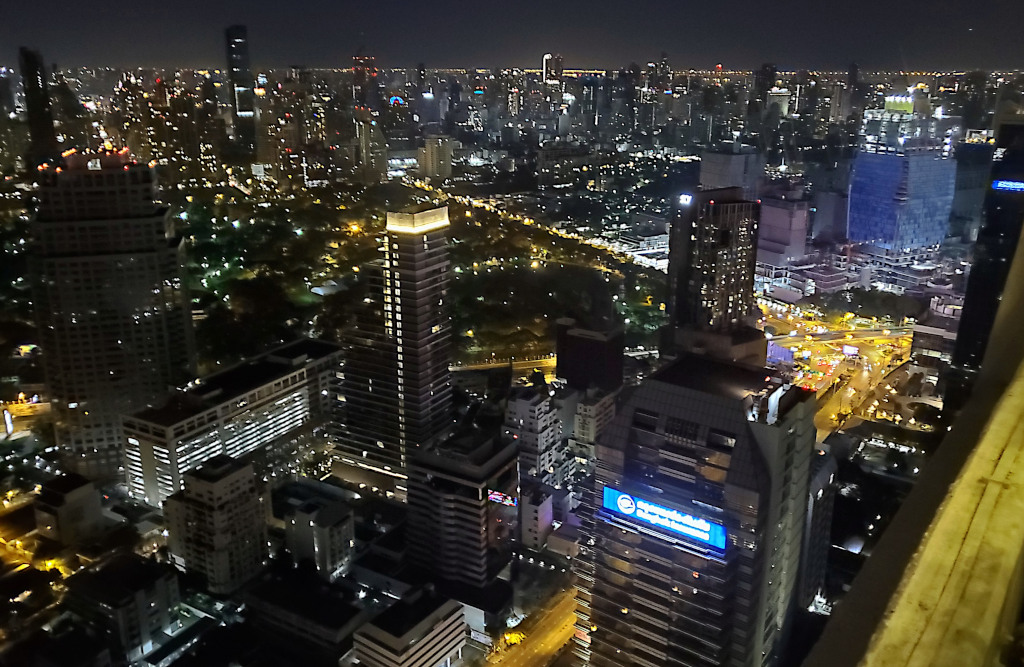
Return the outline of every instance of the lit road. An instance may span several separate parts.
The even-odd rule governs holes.
[[[883,328],[875,322],[857,318],[846,319],[838,326],[801,315],[795,316],[777,308],[765,310],[764,324],[777,332],[771,341],[793,351],[798,385],[822,392],[835,382],[842,383],[816,413],[815,420],[818,442],[822,442],[831,432],[860,422],[857,416],[841,423],[842,414],[855,414],[863,401],[872,396],[872,392],[892,369],[890,363],[895,358],[906,358],[909,353],[912,329],[906,326]],[[848,359],[842,351],[844,345],[856,346],[858,358]],[[853,326],[859,321],[864,327]]]
[[[512,361],[512,367],[515,372],[525,374],[536,368],[541,370],[553,372],[556,367],[556,356],[550,356],[532,360],[518,360]],[[493,362],[453,365],[449,368],[452,372],[463,371],[469,371],[492,370],[507,367],[510,360],[498,360]]]
[[[429,185],[418,180],[406,179],[407,184],[422,190],[435,193],[442,198],[451,199],[465,205],[484,210],[497,216],[504,220],[514,221],[529,226],[537,224],[533,218],[507,210],[502,206],[496,205],[496,201],[492,199],[481,199],[463,195],[449,195],[438,187]],[[623,263],[635,262],[634,257],[602,239],[598,237],[592,238],[573,233],[566,232],[558,228],[537,225],[551,235],[574,240],[582,244],[588,245],[603,251],[616,260]],[[602,268],[604,270],[610,271],[610,269]]]
[[[511,647],[499,655],[489,660],[489,664],[496,664],[505,667],[544,667],[552,662],[557,656],[561,648],[571,639],[576,621],[574,588],[570,588],[553,599],[555,603],[534,614],[515,629],[527,635],[522,643]]]

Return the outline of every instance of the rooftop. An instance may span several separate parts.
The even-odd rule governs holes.
[[[448,206],[438,206],[430,202],[408,207],[399,212],[387,212],[386,230],[391,233],[424,234],[442,229],[449,226]]]
[[[232,367],[201,379],[196,386],[172,396],[161,406],[142,410],[132,415],[131,418],[167,427],[180,423],[217,405],[231,401],[294,371],[311,362],[320,360],[340,351],[340,347],[330,342],[312,339],[302,339],[279,347]]]
[[[167,576],[173,576],[174,569],[133,554],[124,554],[115,557],[97,569],[84,571],[68,579],[67,586],[69,591],[90,601],[115,608],[132,602],[137,592],[152,588],[156,582]]]
[[[93,484],[88,479],[74,472],[67,472],[62,475],[52,479],[43,484],[41,489],[43,493],[50,493],[63,495],[74,491],[84,486]]]
[[[653,375],[652,380],[728,399],[740,400],[753,394],[761,394],[771,388],[782,384],[782,380],[773,370],[736,364],[701,355],[686,354]]]
[[[286,575],[272,577],[256,584],[251,590],[249,596],[253,599],[262,603],[302,617],[306,621],[319,626],[338,630],[345,626],[360,613],[360,609],[350,604],[347,594],[338,588],[327,585],[317,578],[293,572]]]
[[[219,454],[202,463],[200,466],[189,471],[186,476],[204,481],[210,483],[215,482],[227,476],[250,466],[242,461],[223,454]]]
[[[396,603],[379,615],[371,624],[386,633],[397,638],[401,638],[447,603],[449,599],[427,591],[425,591],[418,595],[406,597]]]
[[[423,448],[420,459],[433,458],[441,458],[450,463],[461,463],[479,467],[484,467],[503,451],[513,445],[511,441],[501,436],[497,433],[488,433],[474,427],[452,434],[446,439],[433,445]]]

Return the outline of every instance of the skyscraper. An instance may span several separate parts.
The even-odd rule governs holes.
[[[367,108],[358,108],[355,113],[355,125],[358,153],[358,162],[356,168],[356,177],[359,182],[369,185],[382,182],[387,177],[387,144],[379,123]]]
[[[424,145],[418,152],[418,176],[442,181],[452,176],[452,163],[454,143],[450,136],[443,135],[433,135],[425,138]]]
[[[713,148],[709,148],[702,153],[700,171],[700,185],[702,190],[738,187],[743,188],[743,197],[750,200],[758,199],[764,174],[765,163],[763,156],[756,147],[742,144],[738,141],[723,143]]]
[[[180,569],[204,575],[208,591],[216,594],[230,594],[260,572],[267,558],[267,532],[264,508],[252,466],[219,454],[185,475],[185,489],[167,499],[164,508],[171,559]]]
[[[519,482],[516,444],[509,439],[473,430],[427,446],[410,456],[409,485],[408,558],[411,564],[427,573],[439,584],[451,584],[481,591],[492,585],[511,559],[517,516],[516,501]]]
[[[90,478],[117,477],[121,453],[121,416],[162,400],[168,388],[179,385],[192,376],[193,350],[190,303],[183,280],[183,238],[177,234],[164,206],[157,203],[153,169],[130,161],[126,149],[92,154],[69,153],[62,168],[42,169],[38,211],[32,225],[32,263],[35,306],[47,384],[55,414],[57,443],[63,450],[68,467]]]
[[[240,152],[250,158],[255,156],[256,135],[254,80],[251,69],[246,25],[231,25],[225,31],[225,37],[228,68],[228,82],[230,86],[235,140]]]
[[[360,54],[353,56],[353,81],[352,94],[355,105],[378,111],[382,103],[379,90],[378,72],[375,61],[375,57]]]
[[[900,154],[860,152],[855,157],[849,195],[848,237],[852,242],[866,243],[893,253],[900,253],[938,245],[946,237],[955,188],[956,168],[954,161],[942,157],[938,150],[927,145],[919,148],[905,147]]]
[[[30,139],[29,148],[25,158],[26,168],[32,170],[37,166],[48,162],[52,164],[59,158],[59,154],[49,93],[48,76],[41,54],[37,51],[22,46],[19,53],[19,61],[22,77]]]
[[[815,437],[813,394],[790,385],[770,370],[735,365],[704,356],[686,355],[640,384],[598,440],[596,478],[583,495],[581,553],[574,562],[578,578],[576,653],[594,667],[641,665],[774,665],[788,633],[797,592],[808,483],[808,466]]]
[[[557,377],[564,379],[569,387],[582,391],[595,387],[608,391],[616,391],[623,383],[625,328],[610,318],[602,322],[600,326],[589,327],[571,318],[561,318],[556,321],[556,341]]]
[[[15,87],[11,70],[5,67],[0,67],[0,116],[7,116],[15,112],[15,98],[14,91]]]
[[[749,326],[748,319],[757,313],[754,298],[754,282],[760,206],[757,202],[744,200],[742,188],[733,187],[680,194],[670,232],[669,283],[668,309],[672,339],[668,346],[694,350],[700,348],[726,358],[763,363],[766,346],[763,334]]]
[[[452,422],[452,403],[449,365],[451,361],[451,329],[448,297],[449,263],[447,247],[448,209],[430,203],[387,214],[383,261],[370,269],[374,276],[373,306],[364,314],[348,343],[349,352],[344,366],[336,447],[340,476],[404,496],[408,456],[421,445],[444,433]]]
[[[982,364],[1013,260],[1017,250],[1024,221],[1024,115],[1004,119],[998,128],[996,152],[983,210],[983,220],[974,251],[974,257],[966,291],[960,326],[952,359],[953,365],[968,372],[977,372]]]
[[[516,443],[519,453],[519,465],[522,476],[535,478],[547,484],[557,485],[556,467],[560,460],[563,428],[554,399],[554,392],[545,384],[526,387],[513,387],[508,398],[503,431]]]

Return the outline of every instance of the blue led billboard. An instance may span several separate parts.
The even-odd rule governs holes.
[[[684,536],[723,551],[726,543],[725,526],[672,509],[636,497],[609,486],[604,486],[602,508]]]
[[[996,190],[1022,192],[1024,192],[1024,182],[1008,180],[994,180],[992,186],[992,188]]]

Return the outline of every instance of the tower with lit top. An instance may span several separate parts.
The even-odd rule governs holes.
[[[449,220],[447,207],[428,204],[388,213],[382,260],[370,268],[373,292],[371,304],[348,341],[348,353],[344,367],[336,444],[339,476],[405,497],[408,460],[414,450],[446,433],[452,423],[451,364],[451,320],[448,296],[450,263],[447,249]]]

